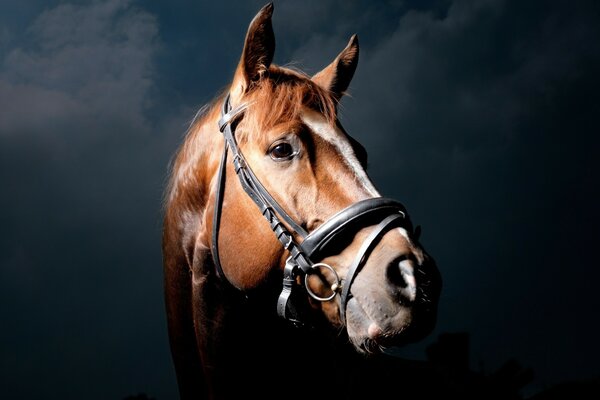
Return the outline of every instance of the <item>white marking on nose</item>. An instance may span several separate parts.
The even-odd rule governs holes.
[[[411,243],[408,233],[404,228],[401,227],[397,228],[397,229],[402,236],[410,243]]]
[[[357,180],[366,191],[374,197],[380,197],[379,193],[370,180],[362,166],[358,160],[350,143],[342,132],[337,128],[328,123],[324,116],[314,111],[303,113],[302,118],[303,121],[311,130],[336,148],[336,149],[342,156],[354,174]]]
[[[414,301],[416,298],[416,281],[414,276],[414,272],[413,263],[409,260],[402,260],[399,264],[400,272],[403,279],[406,284],[406,288],[403,289],[403,293],[408,297],[410,301]]]

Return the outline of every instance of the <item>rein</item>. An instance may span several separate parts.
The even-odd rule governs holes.
[[[219,167],[217,183],[216,200],[213,217],[212,244],[211,251],[217,274],[231,285],[237,289],[226,276],[219,258],[218,239],[226,177],[226,166],[228,151],[231,150],[235,171],[244,190],[257,206],[263,216],[269,223],[273,232],[282,245],[290,254],[286,261],[283,273],[283,287],[277,302],[277,314],[297,325],[303,325],[297,306],[293,300],[297,298],[298,288],[303,293],[307,292],[313,299],[323,302],[333,300],[338,293],[340,297],[340,318],[345,323],[346,304],[351,297],[350,288],[355,277],[376,245],[389,230],[401,226],[412,232],[412,227],[404,206],[395,200],[381,197],[363,200],[353,204],[337,213],[313,231],[309,233],[293,220],[263,186],[251,169],[240,150],[235,137],[235,122],[242,117],[248,105],[243,103],[232,110],[229,93],[224,100],[218,125],[225,139],[224,148]],[[313,263],[311,259],[318,259],[330,245],[335,243],[337,239],[350,237],[363,228],[378,224],[364,242],[349,269],[345,279],[340,279],[334,268],[324,263]],[[308,276],[322,268],[329,270],[335,278],[330,296],[322,297],[313,292],[307,284]],[[295,240],[294,234],[302,239],[301,244]],[[287,222],[288,228],[282,221]]]

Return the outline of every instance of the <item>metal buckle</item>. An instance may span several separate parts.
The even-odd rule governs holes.
[[[239,173],[240,169],[244,169],[246,168],[246,164],[244,159],[241,154],[236,152],[234,155],[233,160],[234,166],[236,173]]]
[[[226,126],[230,124],[234,119],[248,108],[248,103],[243,103],[237,107],[228,111],[230,112],[223,113],[221,117],[218,122],[219,129],[222,133],[225,130]],[[229,104],[229,94],[226,100],[226,103]]]
[[[277,302],[277,311],[278,315],[286,319],[293,320],[295,316],[289,315],[288,310],[288,303],[290,300],[293,288],[294,288],[298,269],[298,267],[292,257],[288,257],[285,264],[283,280],[283,286]]]
[[[293,236],[289,233],[285,233],[282,235],[287,235],[287,243],[284,243],[283,245],[286,250],[289,250],[293,242]]]

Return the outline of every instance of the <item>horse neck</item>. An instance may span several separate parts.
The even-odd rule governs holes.
[[[210,191],[211,182],[218,168],[218,149],[223,147],[223,139],[218,130],[219,107],[215,105],[206,110],[200,118],[196,118],[192,123],[179,150],[173,163],[166,203],[167,209],[176,212],[182,218],[185,213],[202,214],[207,202]],[[186,222],[179,220],[179,224]]]

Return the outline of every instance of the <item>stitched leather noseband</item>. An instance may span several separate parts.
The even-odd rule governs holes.
[[[233,286],[224,273],[219,257],[218,238],[226,176],[225,167],[229,148],[231,152],[235,171],[244,190],[257,206],[280,242],[289,253],[283,273],[283,287],[277,303],[277,314],[299,325],[303,323],[296,303],[298,288],[303,289],[302,294],[307,293],[313,298],[320,301],[330,301],[340,294],[340,318],[345,322],[346,305],[351,296],[350,288],[354,279],[377,244],[389,230],[400,226],[412,232],[412,226],[403,204],[391,199],[380,197],[363,200],[353,204],[337,213],[310,233],[297,224],[268,192],[255,175],[241,153],[236,140],[234,123],[241,117],[247,108],[247,104],[242,104],[232,110],[228,94],[223,103],[218,129],[224,134],[225,142],[217,179],[216,201],[213,218],[212,243],[212,254],[217,273]],[[343,239],[351,238],[364,227],[377,225],[363,243],[347,273],[345,279],[340,279],[333,268],[325,264],[311,261],[321,258],[331,246]],[[321,297],[314,293],[307,285],[307,277],[318,268],[328,269],[335,278],[331,296]],[[294,236],[303,240],[299,244]]]

